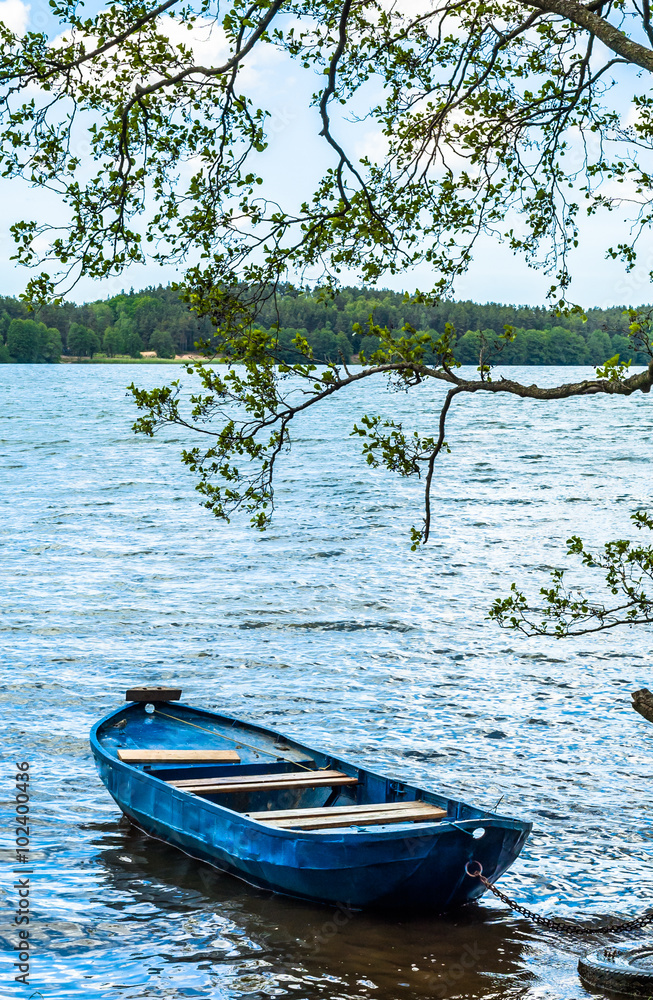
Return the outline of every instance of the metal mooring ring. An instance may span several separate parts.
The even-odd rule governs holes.
[[[481,863],[477,861],[473,860],[467,862],[465,866],[465,870],[468,876],[473,877],[481,877],[483,870]],[[470,870],[470,865],[474,865],[477,866],[477,870]]]

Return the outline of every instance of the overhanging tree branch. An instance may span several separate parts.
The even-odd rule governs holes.
[[[653,367],[631,376],[616,357],[590,378],[547,388],[493,374],[509,332],[481,336],[477,375],[463,378],[456,357],[456,331],[435,339],[405,327],[400,333],[372,325],[379,347],[357,372],[334,361],[318,367],[309,338],[299,335],[293,365],[279,356],[280,328],[257,329],[258,308],[289,279],[300,282],[308,271],[333,292],[343,272],[375,285],[417,264],[433,274],[428,302],[450,293],[482,236],[504,241],[512,251],[551,275],[551,299],[565,309],[582,205],[590,212],[632,205],[632,234],[605,251],[631,268],[637,260],[637,237],[653,223],[653,184],[644,156],[653,150],[653,104],[646,81],[653,66],[648,2],[627,12],[622,4],[564,0],[441,0],[416,14],[380,0],[249,0],[168,2],[148,10],[124,0],[83,21],[72,0],[58,0],[61,30],[54,42],[37,32],[20,38],[0,25],[0,104],[3,173],[59,194],[70,216],[62,226],[22,219],[13,228],[18,263],[45,269],[29,283],[26,296],[35,302],[56,295],[60,281],[120,274],[133,262],[148,260],[184,268],[188,303],[215,325],[214,347],[227,369],[192,368],[204,388],[187,414],[173,388],[134,393],[143,415],[137,427],[149,434],[168,421],[195,430],[211,447],[185,453],[208,504],[221,518],[245,508],[258,526],[266,525],[273,500],[273,473],[298,415],[362,380],[381,379],[407,391],[430,378],[449,392],[433,417],[434,435],[409,434],[400,424],[368,416],[356,426],[367,462],[425,479],[425,524],[412,536],[415,545],[431,532],[430,490],[443,444],[447,410],[454,396],[501,393],[548,402],[589,395],[625,396],[650,391]],[[271,48],[306,82],[306,103],[315,133],[322,135],[326,159],[312,195],[282,202],[268,168],[269,94],[256,93],[242,69]],[[215,67],[195,56],[192,31],[179,43],[164,12],[190,30],[211,24],[229,50]],[[352,126],[364,121],[388,146],[379,156],[354,155]],[[653,359],[648,327],[634,320],[630,331],[648,359]],[[90,155],[75,155],[75,138],[87,124]],[[639,70],[622,78],[630,92],[611,97],[623,65]]]
[[[446,417],[453,398],[459,393],[465,391],[464,386],[459,385],[448,392],[440,413],[439,422],[439,435],[434,449],[429,457],[425,485],[425,508],[424,527],[421,536],[413,541],[422,541],[425,545],[430,537],[431,519],[431,504],[430,497],[431,487],[436,460],[443,447],[446,447],[445,437]]]
[[[490,610],[489,617],[503,627],[518,631],[527,636],[552,636],[559,638],[597,633],[625,625],[630,626],[653,623],[653,545],[635,545],[626,539],[607,543],[599,555],[591,553],[577,535],[567,541],[568,554],[580,556],[585,567],[601,569],[605,572],[605,589],[611,597],[606,601],[597,601],[586,596],[582,590],[567,588],[564,578],[565,570],[556,570],[551,573],[551,586],[540,588],[540,604],[531,604],[513,582],[509,596],[497,599]],[[630,518],[638,529],[653,529],[653,517],[640,509]]]
[[[631,38],[593,10],[594,5],[586,6],[574,0],[520,0],[525,6],[534,7],[544,13],[554,13],[589,31],[607,47],[630,63],[653,72],[653,51]]]
[[[446,417],[454,397],[462,394],[505,393],[542,401],[603,394],[629,395],[637,391],[649,392],[653,381],[653,359],[646,371],[626,378],[616,369],[607,368],[604,377],[550,387],[522,384],[510,379],[492,379],[489,347],[478,379],[465,379],[456,371],[454,331],[436,341],[405,326],[399,337],[386,328],[372,327],[381,344],[369,359],[362,355],[362,367],[356,372],[337,362],[317,366],[309,341],[298,333],[293,341],[297,362],[279,361],[276,333],[252,329],[216,339],[210,350],[228,364],[226,368],[193,364],[187,370],[201,380],[202,392],[192,396],[190,417],[182,413],[179,385],[149,391],[130,386],[138,407],[143,413],[133,428],[150,436],[169,423],[212,437],[214,442],[204,451],[196,447],[184,453],[184,460],[199,477],[198,488],[214,515],[226,521],[238,511],[246,510],[254,527],[266,528],[274,509],[274,469],[280,453],[291,445],[290,425],[299,415],[362,382],[389,380],[397,387],[407,389],[431,378],[450,385],[438,412],[438,438],[407,433],[401,424],[378,416],[363,415],[351,433],[363,441],[363,457],[373,467],[382,466],[405,477],[421,476],[425,466],[424,519],[421,528],[412,528],[412,548],[428,540],[431,529],[431,490],[437,456],[448,446],[445,440]],[[431,355],[436,364],[426,362],[425,355]]]

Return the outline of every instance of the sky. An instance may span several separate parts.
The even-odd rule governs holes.
[[[272,111],[269,124],[268,175],[267,187],[281,203],[295,201],[299,195],[309,196],[324,167],[333,161],[333,155],[319,135],[321,124],[317,109],[309,107],[306,96],[314,81],[284,57],[268,50],[267,54],[246,70],[248,87]],[[603,213],[582,222],[580,247],[572,262],[574,278],[569,297],[586,307],[643,304],[653,300],[649,274],[653,267],[653,240],[647,231],[640,242],[640,262],[632,274],[626,274],[621,264],[605,259],[605,248],[627,234],[616,213]],[[544,305],[551,277],[528,267],[524,260],[496,241],[486,237],[477,244],[473,264],[454,289],[457,298],[518,304]],[[23,290],[31,272],[12,261],[13,245],[9,229],[12,223],[24,218],[55,220],[65,216],[51,193],[35,190],[22,181],[0,179],[0,294],[17,295]],[[106,298],[130,287],[137,289],[177,279],[181,275],[173,268],[151,264],[131,266],[121,275],[102,282],[83,278],[67,297],[79,302]],[[45,0],[36,0],[30,5],[21,0],[0,0],[0,18],[16,30],[49,30],[53,23]],[[380,156],[383,140],[370,121],[348,126],[348,143],[356,155]],[[436,277],[426,265],[409,272],[381,279],[378,286],[399,290],[430,289]],[[205,63],[216,57],[216,39],[197,38],[198,53]],[[355,274],[344,277],[345,283],[359,284]]]

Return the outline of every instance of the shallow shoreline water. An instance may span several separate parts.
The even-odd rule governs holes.
[[[554,405],[512,399],[474,400],[453,407],[447,436],[453,453],[443,458],[435,478],[433,543],[411,554],[407,532],[420,518],[421,486],[365,467],[347,431],[362,412],[398,411],[426,431],[441,389],[428,386],[409,396],[359,390],[296,427],[297,448],[282,463],[275,523],[263,536],[237,523],[224,527],[199,506],[190,475],[179,463],[180,436],[168,431],[152,442],[131,434],[134,411],[124,388],[130,381],[153,386],[166,379],[161,370],[72,366],[2,366],[0,612],[4,761],[30,760],[34,773],[33,986],[49,998],[217,997],[380,998],[462,997],[578,1000],[587,995],[576,978],[575,961],[585,945],[557,941],[487,900],[450,918],[391,921],[370,915],[345,916],[257,892],[127,828],[94,773],[87,742],[91,723],[120,702],[131,683],[179,681],[186,701],[261,722],[379,769],[474,802],[535,821],[534,831],[520,860],[502,881],[504,889],[547,915],[634,915],[649,906],[652,868],[649,788],[653,729],[629,708],[629,691],[651,685],[651,630],[627,630],[559,643],[504,633],[484,617],[493,599],[517,580],[532,591],[545,583],[547,569],[564,564],[565,538],[576,532],[592,543],[632,534],[628,516],[651,501],[650,463],[653,416],[650,397],[572,400]],[[585,369],[519,371],[525,381],[569,380],[589,374]],[[3,800],[10,799],[13,765],[4,764]]]

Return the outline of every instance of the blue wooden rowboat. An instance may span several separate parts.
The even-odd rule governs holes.
[[[255,886],[297,897],[351,908],[386,907],[442,911],[477,898],[486,890],[479,880],[466,874],[465,865],[472,860],[482,863],[484,874],[493,882],[514,862],[531,830],[531,824],[501,816],[376,773],[253,724],[185,705],[137,700],[103,718],[91,729],[91,745],[100,777],[124,814],[141,830]]]

